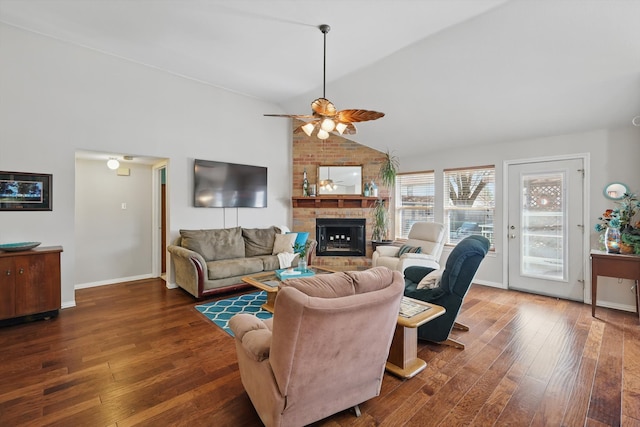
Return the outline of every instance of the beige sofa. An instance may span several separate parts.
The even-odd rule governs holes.
[[[222,292],[226,292],[245,287],[241,280],[243,276],[280,269],[279,257],[273,252],[277,234],[281,234],[279,227],[272,227],[266,228],[246,228],[238,227],[222,229],[180,230],[180,237],[171,245],[167,247],[173,261],[176,284],[197,298]],[[309,239],[307,243],[307,258],[309,265],[316,244],[315,240]],[[292,260],[292,265],[297,265],[299,255]]]
[[[263,321],[249,314],[238,314],[231,318],[229,325],[234,333],[241,381],[264,425],[268,427],[301,426],[310,424],[375,397],[380,393],[386,362],[397,321],[400,304],[404,289],[404,280],[401,274],[384,267],[377,267],[370,270],[317,275],[309,278],[292,279],[282,282],[276,298],[274,318]]]

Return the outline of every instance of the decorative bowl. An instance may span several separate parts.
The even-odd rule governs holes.
[[[32,249],[40,245],[42,242],[18,242],[15,243],[0,244],[0,251],[12,252],[19,251],[23,251]]]

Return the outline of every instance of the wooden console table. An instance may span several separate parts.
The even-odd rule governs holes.
[[[596,250],[591,250],[591,257],[592,283],[592,316],[595,317],[595,313],[597,298],[597,276],[615,277],[626,279],[635,280],[636,306],[636,311],[640,321],[640,291],[639,287],[640,277],[640,256],[634,255],[614,254]]]
[[[53,317],[57,316],[61,303],[61,283],[60,254],[63,249],[59,245],[50,247],[39,247],[31,250],[11,252],[0,252],[0,324],[12,323],[16,321]]]
[[[404,317],[399,315],[391,346],[386,364],[386,370],[399,377],[406,379],[411,378],[426,368],[426,362],[417,357],[417,343],[418,341],[417,328],[422,325],[444,314],[445,308],[437,305],[406,297],[402,298],[415,303],[429,307],[429,309],[412,317]]]

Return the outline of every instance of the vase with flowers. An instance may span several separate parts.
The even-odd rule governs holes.
[[[599,219],[600,222],[595,226],[595,231],[600,232],[604,232],[604,241],[607,251],[614,253],[636,254],[640,255],[640,223],[635,217],[640,209],[640,201],[635,194],[625,193],[621,200],[617,202],[619,206],[613,209],[607,209]]]

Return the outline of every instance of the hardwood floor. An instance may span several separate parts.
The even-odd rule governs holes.
[[[77,307],[63,310],[56,319],[0,328],[0,426],[160,426],[173,425],[206,426],[260,426],[260,422],[240,382],[233,339],[195,310],[196,300],[179,289],[169,291],[159,279],[80,290],[76,294]],[[419,342],[419,355],[429,363],[426,370],[406,382],[385,374],[381,395],[361,405],[362,417],[356,418],[349,410],[318,422],[315,426],[492,426],[640,426],[640,328],[636,315],[598,307],[596,320],[591,317],[589,305],[474,285],[468,294],[460,318],[472,330],[455,334],[467,345],[465,351]]]

